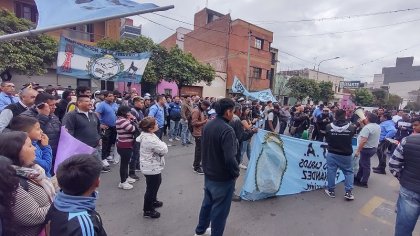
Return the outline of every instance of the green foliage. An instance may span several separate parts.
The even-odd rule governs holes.
[[[357,105],[362,106],[372,106],[374,101],[374,97],[373,95],[368,89],[364,88],[362,88],[355,90],[353,96],[353,100]]]
[[[155,43],[149,38],[141,36],[134,39],[124,39],[120,41],[114,41],[109,39],[105,39],[97,43],[97,47],[123,52],[135,52],[139,53],[148,51],[152,52],[152,55],[145,70],[143,77],[143,80],[148,82],[157,83],[163,79],[167,81],[177,83],[179,88],[186,85],[192,85],[201,81],[204,81],[209,84],[215,77],[215,70],[209,65],[200,63],[189,53],[185,53],[177,47],[172,48],[169,52],[161,46]]]
[[[399,96],[394,94],[389,94],[389,96],[385,104],[385,108],[389,109],[393,109],[397,110],[404,99]]]
[[[36,35],[38,36],[33,36],[16,39],[3,42],[0,43],[0,72],[7,70],[20,74],[31,75],[41,75],[47,72],[46,68],[52,65],[56,61],[57,55],[57,43],[54,39],[47,35]],[[5,10],[0,10],[0,35],[14,33],[28,30],[34,28],[33,22],[18,18],[11,13]]]
[[[410,102],[403,108],[411,111],[420,111],[420,104],[416,102]]]
[[[386,104],[388,97],[388,92],[386,90],[382,89],[376,89],[372,91],[372,93],[374,97],[374,105],[380,107],[384,107]]]
[[[321,90],[317,82],[316,81],[295,76],[289,79],[286,85],[290,90],[290,94],[291,96],[296,98],[298,101],[302,101],[303,99],[308,98],[313,100],[317,100],[319,99]]]
[[[328,102],[334,98],[333,83],[329,81],[328,82],[322,81],[321,80],[318,84],[319,88],[319,95],[317,99],[315,100],[326,102]]]

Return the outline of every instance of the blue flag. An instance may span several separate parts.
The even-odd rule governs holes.
[[[150,52],[138,53],[127,53],[111,51],[84,44],[61,36],[57,60],[57,74],[67,75],[72,77],[86,79],[92,79],[112,81],[119,81],[140,83],[145,69],[151,54]]]
[[[145,3],[141,4],[128,0],[35,0],[39,15],[37,29],[49,28],[55,26],[71,24],[76,24],[79,22],[89,20],[100,19],[105,17],[109,17],[121,15],[146,10],[150,10],[158,7],[157,5],[150,3]]]
[[[256,100],[264,102],[270,101],[275,102],[277,102],[270,89],[267,89],[259,91],[253,92],[249,92],[237,77],[235,75],[234,80],[234,81],[232,85],[232,92],[235,93],[240,93],[248,97],[253,100]]]

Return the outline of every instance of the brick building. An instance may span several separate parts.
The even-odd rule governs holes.
[[[276,50],[271,48],[271,44],[273,40],[273,33],[267,30],[240,19],[232,20],[229,14],[225,15],[215,11],[205,8],[194,15],[194,29],[190,30],[182,28],[178,28],[177,32],[163,41],[161,45],[167,48],[171,48],[177,45],[186,52],[191,52],[201,63],[209,63],[216,70],[219,80],[225,80],[225,90],[223,94],[229,93],[234,77],[237,76],[246,87],[251,91],[255,91],[270,88],[270,80],[274,77],[275,67],[277,60],[277,55]],[[199,94],[200,88],[194,88],[195,93]],[[249,51],[249,68],[248,65],[248,49]],[[188,91],[192,88],[184,88]],[[200,85],[191,87],[202,87]]]

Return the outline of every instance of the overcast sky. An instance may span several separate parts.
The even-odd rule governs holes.
[[[279,70],[312,68],[322,60],[337,57],[341,58],[321,63],[320,71],[343,76],[348,80],[360,80],[368,82],[373,80],[373,74],[381,72],[382,67],[394,66],[396,57],[415,56],[414,65],[420,65],[420,9],[416,10],[395,13],[345,19],[283,23],[287,21],[339,17],[398,10],[420,8],[420,2],[415,0],[406,0],[402,1],[394,0],[353,0],[349,1],[333,0],[302,0],[298,1],[282,0],[208,0],[208,8],[224,14],[231,13],[232,20],[239,18],[274,32],[273,46],[304,60],[298,59],[283,53],[279,55]],[[163,0],[152,1],[159,6],[175,5],[175,9],[160,13],[192,24],[196,12],[204,8],[206,4],[206,0],[179,0],[175,1]],[[175,32],[139,17],[135,17],[135,24],[143,24],[143,34],[159,43]],[[146,14],[145,17],[173,29],[180,27],[192,28],[192,26],[151,14]],[[302,36],[307,35],[354,30],[382,26],[395,24],[391,26],[340,34],[330,34],[319,36]],[[385,58],[362,66],[357,65],[383,57]],[[407,48],[411,48],[402,52],[397,52]],[[408,23],[396,24],[408,21],[413,21]],[[352,66],[356,67],[349,69],[343,69]]]

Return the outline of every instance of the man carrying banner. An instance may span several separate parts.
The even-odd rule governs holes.
[[[338,168],[342,170],[345,178],[345,192],[344,198],[348,200],[354,200],[354,197],[352,193],[354,176],[353,169],[353,159],[352,152],[353,154],[352,139],[355,133],[356,127],[348,121],[346,121],[346,113],[343,109],[339,109],[335,114],[335,121],[326,127],[326,142],[328,143],[327,166],[327,178],[328,182],[327,189],[325,189],[325,193],[331,198],[335,198],[335,185]]]

